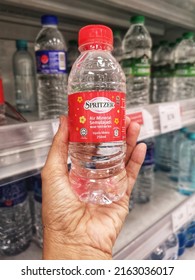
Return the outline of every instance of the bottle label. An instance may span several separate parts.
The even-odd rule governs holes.
[[[21,180],[21,181],[16,182],[5,185],[0,187],[0,207],[11,207],[18,204],[23,202],[26,199],[27,195],[27,191],[26,187],[25,180]]]
[[[65,51],[43,50],[39,50],[41,51],[36,51],[36,57],[37,73],[46,74],[52,74],[67,73],[67,68],[66,53]]]
[[[42,186],[41,177],[40,175],[36,175],[36,177],[35,175],[33,179],[34,183],[34,199],[40,203],[42,203]]]
[[[180,63],[175,65],[175,75],[173,76],[178,77],[195,77],[195,64],[189,63],[183,63],[185,64]]]
[[[142,76],[142,77],[146,76],[150,76],[151,70],[150,62],[149,58],[145,55],[143,57],[139,58],[131,58],[122,60],[122,64],[121,65],[126,76],[126,77],[133,76],[137,77]]]
[[[152,76],[155,78],[166,78],[173,77],[174,73],[174,72],[171,66],[169,65],[165,65],[161,66],[153,67],[152,72]]]
[[[87,143],[102,142],[125,141],[126,137],[125,116],[125,93],[121,92],[107,91],[93,91],[89,92],[80,92],[72,94],[68,96],[69,112],[69,116],[70,142],[85,142]]]

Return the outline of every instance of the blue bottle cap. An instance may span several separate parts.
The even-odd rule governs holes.
[[[24,50],[25,49],[26,51],[27,47],[27,41],[25,40],[16,40],[16,48],[19,50],[23,49]]]
[[[179,130],[183,133],[187,133],[188,132],[188,128],[184,127]]]
[[[52,15],[44,15],[41,17],[41,21],[42,25],[58,25],[58,18],[56,16]]]
[[[195,139],[195,132],[190,132],[187,134],[187,138],[194,141]]]

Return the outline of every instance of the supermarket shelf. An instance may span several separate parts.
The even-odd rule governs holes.
[[[141,205],[135,205],[135,209],[130,212],[127,218],[124,226],[118,238],[114,248],[114,259],[123,259],[136,260],[143,259],[170,235],[177,229],[174,227],[175,219],[177,213],[187,213],[186,211],[189,210],[189,205],[195,205],[195,195],[188,197],[182,195],[175,190],[177,184],[170,181],[166,173],[157,173],[156,178],[154,194],[150,203]],[[192,214],[186,214],[180,222],[181,226],[190,220],[195,213],[195,207]]]
[[[178,105],[180,112],[180,127],[190,126],[191,125],[195,124],[195,98],[191,98],[193,99],[182,100],[177,102],[170,102],[154,104],[147,105],[143,107],[136,107],[127,109],[127,115],[129,115],[130,116],[132,120],[139,121],[137,122],[141,124],[141,129],[139,137],[139,140],[141,140],[164,133],[163,131],[162,133],[161,121],[161,117],[159,111],[160,107],[164,109],[164,111],[171,108],[172,113],[176,106]],[[173,131],[177,129],[173,127],[171,127],[170,131]]]
[[[140,204],[136,204],[134,209],[130,212],[114,246],[113,255],[114,259],[144,259],[151,251],[153,249],[166,239],[173,231],[172,218],[172,213],[178,209],[181,209],[191,201],[195,201],[195,197],[187,197],[180,194],[174,189],[176,185],[169,180],[166,174],[158,172],[155,179],[155,186],[153,198],[149,203],[141,205]],[[3,259],[22,260],[20,259],[41,259],[42,251],[33,241],[29,248],[24,252],[16,256],[8,257],[0,257]],[[192,256],[188,258],[193,258],[193,253],[195,253],[195,247],[193,252],[191,249]],[[181,257],[184,258],[185,254]]]
[[[72,1],[68,0],[67,1],[59,0],[54,1],[50,0],[45,1],[37,0],[6,0],[0,2],[5,5],[1,7],[1,11],[0,20],[5,21],[11,22],[22,23],[20,20],[24,19],[25,23],[32,26],[36,27],[39,22],[40,15],[44,13],[54,13],[60,17],[60,27],[62,30],[66,30],[74,32],[78,32],[79,28],[88,23],[102,23],[127,29],[129,26],[129,18],[132,14],[132,10],[124,7],[116,7],[108,1],[104,1],[100,3],[96,0],[91,1],[85,0],[76,0]],[[147,19],[147,26],[149,30],[152,34],[164,35],[165,29],[163,24],[149,19]],[[22,7],[22,11],[18,10]],[[13,16],[15,13],[15,17]]]
[[[45,162],[49,148],[58,125],[58,120],[47,120],[43,121],[36,121],[18,124],[7,125],[0,127],[0,167],[1,171],[0,176],[0,185],[3,184],[11,177],[42,168]],[[127,115],[131,114],[131,118],[137,120],[133,116],[141,114],[143,123],[141,126],[141,130],[139,140],[143,140],[143,139],[161,134],[159,111],[159,106],[171,106],[176,103],[171,103],[153,104],[143,107],[135,107],[127,110]],[[181,112],[181,126],[187,126],[195,124],[195,98],[178,102]]]
[[[58,120],[47,120],[45,121],[39,121],[27,123],[8,125],[0,127],[0,170],[1,168],[0,177],[0,185],[5,183],[7,178],[8,181],[10,177],[17,176],[23,174],[22,176],[26,176],[24,174],[34,170],[40,169],[44,165],[52,140],[58,124]]]

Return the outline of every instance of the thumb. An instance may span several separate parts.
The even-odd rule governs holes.
[[[60,176],[63,175],[63,176],[68,174],[68,168],[67,164],[68,156],[68,121],[66,116],[61,116],[60,119],[60,124],[57,132],[54,138],[45,164],[44,169],[50,170],[50,172],[57,174]]]

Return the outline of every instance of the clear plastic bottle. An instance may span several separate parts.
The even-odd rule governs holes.
[[[121,64],[126,76],[127,92],[127,106],[134,105],[145,104],[149,103],[150,87],[150,66],[152,42],[150,35],[144,24],[145,20],[145,16],[133,16],[131,19],[131,26],[124,37],[122,44],[123,58]]]
[[[150,201],[153,190],[154,184],[154,139],[150,138],[150,139],[145,140],[146,146],[147,144],[147,149],[146,156],[139,173],[134,189],[134,193],[135,201],[138,203],[145,203]]]
[[[21,112],[32,112],[36,110],[36,89],[35,68],[33,58],[29,51],[28,50],[27,41],[25,40],[17,40],[16,43],[16,47],[17,49],[13,56],[13,69],[15,81],[16,103],[17,109]]]
[[[186,243],[186,231],[185,227],[182,227],[182,229],[181,227],[177,233],[178,240],[179,244],[178,253],[178,257],[182,255],[183,255],[184,251],[185,253]]]
[[[154,66],[153,77],[154,75],[153,82],[153,99],[155,103],[162,102],[166,102],[169,98],[170,93],[170,89],[171,65],[170,56],[171,50],[170,52],[170,47],[167,41],[164,40],[160,42],[160,45],[158,49],[155,54],[154,61]]]
[[[175,100],[179,100],[189,98],[191,98],[193,94],[194,88],[194,79],[195,75],[194,60],[194,45],[193,36],[194,36],[193,32],[188,32],[183,35],[182,41],[178,43],[175,49],[174,54],[175,67],[173,83],[173,92],[174,98]]]
[[[155,146],[155,160],[156,168],[166,172],[170,172],[171,170],[171,154],[172,142],[174,134],[175,133],[172,132],[164,134],[156,137]]]
[[[178,186],[180,193],[184,194],[185,195],[190,195],[194,193],[195,191],[195,134],[194,132],[191,132],[187,133],[187,139],[182,142],[180,147],[179,160],[179,181]]]
[[[70,40],[68,43],[69,47],[68,48],[68,54],[67,58],[68,64],[67,62],[68,66],[67,64],[68,68],[68,73],[70,73],[72,66],[80,54],[78,50],[78,45],[76,40]]]
[[[165,242],[166,251],[165,258],[167,260],[174,260],[178,259],[179,240],[178,239],[177,235],[173,233],[173,234],[168,237]]]
[[[4,96],[3,85],[1,77],[0,80],[0,125],[4,125],[6,123],[5,112],[5,105]]]
[[[188,131],[188,129],[186,128],[181,128],[179,131],[175,132],[175,134],[172,141],[171,158],[171,168],[170,179],[174,181],[178,181],[179,171],[179,159],[180,147],[181,143],[185,140],[186,134]]]
[[[118,62],[120,62],[122,57],[122,38],[121,31],[119,30],[115,30],[113,31],[114,39],[114,46],[113,51],[112,53],[114,57],[115,57]]]
[[[43,240],[42,223],[42,188],[41,175],[39,174],[34,176],[33,175],[34,189],[34,202],[35,208],[34,206],[35,212],[35,216],[34,220],[35,228],[35,237],[34,239],[41,248],[42,248],[43,244]]]
[[[154,250],[153,251],[150,256],[150,259],[153,260],[163,260],[165,259],[166,249],[165,245],[163,244],[159,246]]]
[[[82,201],[100,204],[109,204],[120,199],[125,193],[127,186],[127,179],[124,160],[126,149],[125,108],[125,95],[126,91],[125,76],[120,66],[111,53],[113,46],[113,37],[111,28],[101,25],[89,25],[82,28],[79,33],[79,49],[81,54],[74,64],[69,76],[68,87],[69,113],[69,120],[70,138],[69,151],[71,160],[70,181],[74,190]]]
[[[27,195],[27,190],[25,180],[20,180],[4,185],[0,186],[0,255],[13,255],[18,254],[26,249],[29,245],[31,241],[32,237],[32,226],[30,209],[29,202]]]
[[[67,48],[63,36],[57,27],[58,23],[58,20],[56,16],[48,15],[44,15],[41,19],[42,24],[42,28],[36,38],[35,47],[37,67],[38,89],[38,95],[39,115],[40,119],[57,118],[62,114],[66,113],[67,107],[67,75],[66,58],[66,54]]]

